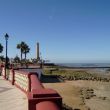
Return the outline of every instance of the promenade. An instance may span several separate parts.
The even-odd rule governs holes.
[[[28,110],[28,104],[27,106],[28,102],[27,97],[25,94],[26,93],[24,93],[20,90],[14,86],[13,86],[9,83],[10,82],[5,80],[1,77],[3,76],[0,76],[0,109],[3,110]]]

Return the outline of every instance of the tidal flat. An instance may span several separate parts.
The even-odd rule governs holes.
[[[54,70],[45,69],[46,73],[45,71],[44,81],[43,83],[46,88],[50,88],[54,89],[61,95],[63,99],[63,103],[70,107],[74,110],[110,110],[110,75],[108,71],[107,74],[91,73],[88,71],[93,71],[91,70],[67,69],[52,69]],[[74,78],[75,76],[75,80]]]

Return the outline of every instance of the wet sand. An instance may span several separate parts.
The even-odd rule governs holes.
[[[69,81],[54,83],[43,83],[45,87],[49,88],[53,88],[53,89],[57,90],[57,92],[61,95],[63,99],[63,103],[64,103],[69,106],[73,108],[73,109],[88,110],[110,110],[110,82],[91,81],[87,81],[80,80],[76,81]]]

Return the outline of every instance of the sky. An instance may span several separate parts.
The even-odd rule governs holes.
[[[15,57],[16,55],[20,56],[20,50],[16,49],[16,45],[22,41],[24,41],[28,44],[31,49],[29,54],[27,54],[28,59],[29,58],[35,58],[36,56],[36,43],[39,42],[40,44],[40,50],[42,59],[49,60],[52,62],[61,63],[68,63],[101,62],[110,62],[110,1],[108,0],[0,0],[0,43],[4,46],[4,50],[2,54],[3,55],[5,55],[5,39],[4,37],[5,33],[8,33],[10,37],[9,36],[8,45],[8,56],[11,58]]]

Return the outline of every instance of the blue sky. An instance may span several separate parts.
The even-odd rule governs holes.
[[[51,61],[52,62],[62,62],[60,63],[67,62],[79,62],[110,62],[110,1],[108,0],[0,0],[0,42],[4,46],[5,46],[5,41],[4,36],[6,32],[9,34],[10,38],[9,37],[8,53],[9,57],[15,57],[16,55],[20,55],[19,50],[16,49],[16,44],[22,41],[24,41],[30,46],[31,50],[29,54],[28,53],[28,58],[36,57],[36,42],[40,42],[40,48],[41,54],[43,59],[47,59]],[[5,54],[5,48],[4,48],[4,52],[1,54]]]

